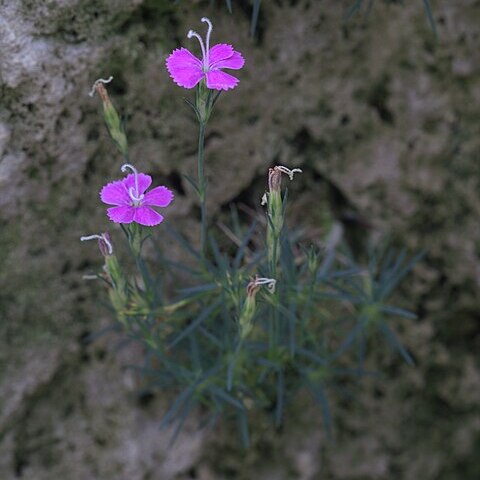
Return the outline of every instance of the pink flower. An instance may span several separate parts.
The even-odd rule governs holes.
[[[116,223],[127,223],[136,222],[142,225],[149,226],[158,225],[163,221],[164,217],[151,207],[167,207],[173,199],[173,193],[167,188],[163,186],[156,187],[145,193],[151,184],[152,180],[151,176],[142,173],[138,173],[134,166],[128,164],[122,165],[122,173],[129,169],[134,172],[122,180],[112,182],[104,186],[100,193],[100,198],[106,204],[115,206],[107,209],[107,213],[110,220]]]
[[[240,53],[234,50],[232,46],[227,44],[217,44],[210,48],[210,37],[213,27],[209,19],[204,17],[200,21],[208,23],[208,30],[205,44],[199,34],[191,30],[187,34],[188,38],[194,37],[199,40],[202,52],[202,61],[193,55],[187,48],[175,49],[166,61],[166,66],[174,82],[180,86],[189,89],[194,88],[204,77],[206,80],[206,84],[209,89],[218,90],[228,90],[236,87],[239,81],[236,77],[222,71],[222,69],[241,69],[244,64],[244,59]]]

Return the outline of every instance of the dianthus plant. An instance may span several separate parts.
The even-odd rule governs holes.
[[[145,353],[145,363],[141,368],[145,388],[171,395],[172,402],[162,421],[163,425],[175,425],[173,439],[191,412],[202,419],[201,425],[212,425],[219,419],[237,418],[243,442],[248,445],[252,418],[263,415],[271,418],[275,427],[281,425],[297,395],[309,392],[319,407],[327,435],[332,431],[330,401],[338,381],[345,385],[345,378],[376,374],[365,368],[365,354],[377,336],[383,339],[411,365],[412,357],[397,338],[390,324],[392,317],[412,317],[410,313],[389,304],[389,298],[394,288],[411,267],[402,254],[372,252],[366,264],[358,264],[342,247],[339,223],[322,238],[308,244],[297,231],[287,229],[287,195],[282,183],[296,181],[302,170],[279,165],[266,166],[266,192],[261,201],[265,215],[250,225],[241,225],[237,215],[232,215],[232,225],[219,232],[209,226],[206,207],[207,185],[205,174],[204,141],[207,124],[220,93],[238,86],[239,80],[223,70],[243,68],[243,56],[229,44],[210,45],[212,22],[203,17],[208,29],[205,42],[197,32],[190,31],[187,37],[199,40],[202,58],[197,57],[185,48],[176,49],[167,59],[166,66],[174,82],[183,88],[195,90],[195,98],[190,103],[199,123],[197,178],[185,177],[198,196],[201,212],[199,241],[192,244],[174,228],[173,221],[162,223],[175,196],[168,186],[152,186],[152,178],[147,174],[139,172],[130,159],[125,131],[104,85],[112,79],[96,81],[92,91],[101,97],[107,129],[125,160],[121,170],[126,176],[108,183],[101,189],[100,196],[110,222],[121,225],[139,273],[128,275],[113,246],[112,235],[108,232],[86,236],[82,240],[97,239],[105,263],[103,271],[96,276],[105,280],[111,304],[116,314],[115,326],[126,338],[142,343]],[[169,252],[173,240],[184,253],[185,263],[173,261]],[[143,255],[144,245],[148,240],[150,255]],[[153,250],[158,254],[154,263],[151,259]],[[226,242],[225,230],[232,244]]]

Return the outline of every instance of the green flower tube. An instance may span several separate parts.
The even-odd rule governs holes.
[[[100,79],[95,82],[90,93],[91,97],[95,91],[99,95],[102,102],[104,118],[107,128],[112,139],[119,149],[125,158],[128,158],[128,143],[123,124],[109,97],[108,93],[105,87],[105,84],[110,82],[114,77],[111,77],[106,80]]]

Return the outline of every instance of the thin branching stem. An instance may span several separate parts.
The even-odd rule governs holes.
[[[205,136],[206,122],[201,120],[199,123],[198,152],[197,169],[198,167],[198,180],[199,194],[201,213],[201,251],[203,258],[206,253],[207,231],[207,218],[206,195],[206,191],[207,187],[206,183],[204,167],[204,154]]]

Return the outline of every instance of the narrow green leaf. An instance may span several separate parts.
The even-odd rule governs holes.
[[[381,374],[378,372],[366,370],[362,368],[353,369],[349,368],[336,368],[331,370],[332,373],[336,375],[343,376],[351,376],[360,377],[364,376],[375,377],[381,377]]]
[[[398,351],[404,359],[409,365],[414,366],[415,363],[412,357],[409,353],[401,343],[393,331],[384,322],[380,322],[379,327],[381,331],[384,335],[388,342],[394,350]]]
[[[335,258],[335,253],[336,255],[335,248],[334,250],[333,248],[328,251],[326,256],[323,260],[318,271],[317,276],[317,280],[319,281],[326,278],[328,273],[333,265]]]
[[[214,107],[220,96],[222,92],[220,89],[219,91],[217,91],[214,95],[212,102],[212,108]]]
[[[192,287],[183,288],[178,290],[179,293],[186,296],[194,295],[198,293],[202,293],[211,291],[216,289],[219,286],[215,283],[208,283],[210,284],[205,284]]]
[[[259,15],[261,3],[261,0],[254,0],[252,15],[250,33],[252,37],[253,35],[254,37],[257,26]]]
[[[284,228],[282,229],[280,243],[280,261],[284,271],[285,276],[287,277],[287,281],[292,284],[298,284],[297,276],[297,272],[295,264],[295,259],[292,248],[289,231],[287,226],[288,225],[284,224]]]
[[[330,360],[336,359],[348,350],[353,344],[357,337],[363,329],[366,324],[360,320],[351,331],[341,344],[339,348],[331,355]]]
[[[201,120],[201,116],[200,113],[195,105],[189,100],[185,98],[184,97],[184,101],[192,108],[196,115],[197,119],[200,123]]]
[[[294,357],[296,349],[296,326],[297,322],[296,315],[296,305],[292,302],[289,307],[288,324],[288,340],[289,350],[290,356]]]
[[[188,387],[179,394],[175,399],[169,409],[164,416],[160,424],[160,429],[164,428],[172,423],[181,407],[192,395],[199,382],[199,380]]]
[[[315,296],[322,296],[325,298],[334,298],[342,296],[346,300],[350,301],[350,302],[355,304],[360,303],[364,303],[370,300],[362,290],[358,290],[358,285],[357,288],[357,295],[348,290],[336,283],[330,281],[326,281],[326,284],[336,290],[336,292],[320,292]]]
[[[227,368],[227,391],[231,391],[232,387],[236,364],[238,359],[238,356],[241,350],[242,345],[242,341],[239,341]]]
[[[201,326],[200,325],[199,330],[199,331],[203,336],[207,338],[215,345],[221,350],[224,350],[224,346],[220,339],[207,330],[205,327]]]
[[[360,10],[363,3],[363,0],[356,0],[354,4],[350,7],[345,16],[346,20],[348,20],[356,13]]]
[[[323,359],[317,355],[310,351],[304,348],[297,348],[297,354],[315,362],[316,363],[323,366],[327,364],[327,363],[326,359]]]
[[[170,439],[169,443],[169,447],[172,447],[175,443],[191,410],[196,402],[193,398],[190,398],[182,409],[178,416],[177,424],[175,429]]]
[[[208,415],[205,419],[200,422],[198,426],[198,430],[202,430],[204,429],[208,432],[212,431],[215,427],[218,421],[221,416],[222,412],[220,409],[219,411],[215,411],[210,415]]]
[[[384,283],[383,285],[379,285],[376,294],[377,299],[382,300],[388,297],[391,292],[410,271],[411,271],[415,264],[419,262],[424,256],[426,252],[421,252],[418,254],[402,268],[400,268],[401,264],[397,261],[395,265],[394,270],[389,280]],[[403,255],[402,260],[403,262]]]
[[[186,174],[182,174],[182,177],[190,184],[197,194],[198,196],[200,192],[197,182],[192,178],[192,177]]]
[[[238,211],[238,210],[235,204],[231,204],[230,207],[230,213],[231,221],[234,233],[239,239],[242,235],[242,227],[239,216]]]
[[[282,423],[284,404],[285,388],[284,375],[282,370],[277,371],[276,397],[275,421],[275,426],[280,427]]]
[[[254,232],[257,225],[257,221],[255,219],[250,226],[242,241],[242,242],[237,251],[233,262],[233,266],[234,270],[238,270],[239,267],[243,259],[246,248],[252,237]]]
[[[320,385],[313,385],[307,378],[307,385],[312,395],[319,405],[322,411],[322,414],[326,431],[328,437],[331,438],[332,434],[332,418],[331,414],[328,400],[325,393],[324,388]]]
[[[278,363],[266,358],[261,357],[259,358],[258,359],[258,364],[266,366],[276,371],[280,369],[281,368],[279,363]]]
[[[258,377],[257,383],[261,385],[264,381],[267,375],[270,373],[271,369],[268,367],[264,367]]]
[[[162,249],[159,244],[157,240],[152,236],[149,237],[153,244],[158,261],[163,265],[172,267],[190,274],[193,276],[198,276],[199,272],[184,264],[179,262],[172,261],[166,258],[163,254]]]
[[[196,371],[201,371],[201,363],[199,350],[198,345],[198,343],[195,335],[189,335],[190,349],[190,356],[192,364],[192,365]]]
[[[166,226],[167,233],[169,233],[180,245],[185,251],[189,253],[195,258],[201,261],[201,257],[198,251],[193,248],[188,241],[171,226],[167,223],[166,222],[165,228]]]
[[[242,402],[238,400],[234,397],[219,387],[215,386],[216,385],[212,385],[207,389],[209,390],[223,400],[238,409],[244,412],[245,408],[245,407]]]
[[[155,300],[155,304],[158,304],[159,299],[155,287],[155,283],[145,262],[143,258],[139,255],[135,257],[136,265],[141,274],[143,282],[148,293],[150,293],[154,296]]]
[[[174,340],[168,344],[167,348],[170,349],[176,345],[183,339],[189,335],[207,319],[215,310],[220,305],[221,299],[214,302],[206,308],[198,315],[196,319],[189,324]]]
[[[220,249],[218,243],[212,234],[209,237],[210,243],[215,260],[216,263],[224,273],[226,273],[228,269],[228,263],[226,259],[226,256],[220,252]]]
[[[415,314],[411,312],[401,308],[392,306],[382,306],[381,308],[382,312],[389,314],[395,315],[406,318],[414,320],[418,318],[419,317]]]
[[[177,396],[167,412],[164,416],[160,424],[160,428],[164,428],[169,425],[176,419],[177,413],[185,402],[188,402],[194,393],[198,386],[208,378],[213,375],[218,371],[218,367],[214,367],[193,382],[189,381],[190,385],[186,388]]]
[[[371,12],[373,6],[374,0],[369,0],[369,2],[366,9],[364,16],[364,19],[367,19],[369,16]]]
[[[349,292],[343,290],[338,292],[325,292],[327,291],[314,292],[314,298],[318,300],[325,300],[330,299],[348,302],[355,304],[361,303],[360,299]],[[338,286],[333,287],[338,289]]]
[[[367,340],[365,331],[361,331],[359,335],[357,341],[358,346],[357,351],[357,359],[359,367],[359,368],[363,368],[365,360],[366,353],[367,347]]]
[[[332,274],[327,277],[330,279],[335,279],[347,277],[351,277],[360,275],[363,271],[361,268],[357,267],[353,267],[346,270],[341,270],[333,272]]]
[[[91,343],[97,339],[108,333],[113,331],[117,331],[121,330],[121,327],[119,323],[115,322],[115,323],[110,324],[105,327],[98,330],[89,334],[83,338],[82,339],[82,343],[87,343],[85,344]]]
[[[248,420],[247,415],[245,411],[239,411],[238,416],[240,431],[244,448],[249,448],[250,444],[250,438],[249,433]]]
[[[433,12],[431,7],[430,0],[423,0],[424,6],[427,16],[428,20],[433,32],[435,37],[438,37],[436,25],[436,23],[433,16]]]

